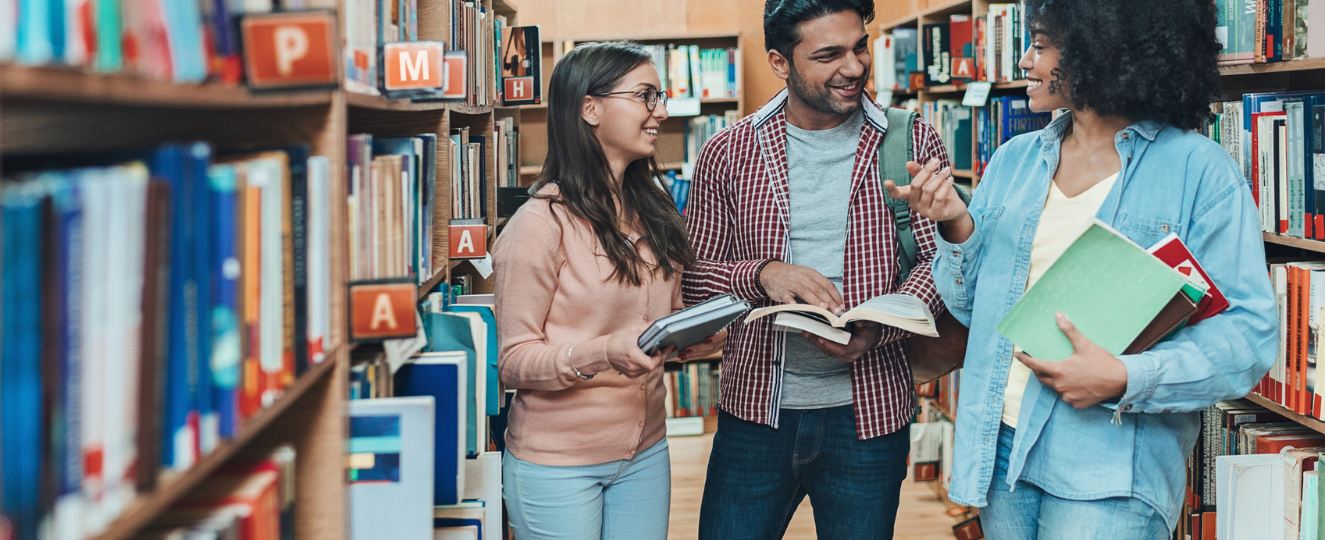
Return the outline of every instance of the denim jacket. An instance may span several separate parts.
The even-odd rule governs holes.
[[[1079,501],[1121,496],[1138,498],[1158,511],[1174,528],[1185,491],[1187,461],[1199,432],[1200,410],[1219,401],[1244,396],[1269,369],[1277,356],[1278,316],[1266,265],[1260,222],[1248,184],[1230,155],[1215,142],[1195,132],[1151,122],[1137,122],[1117,134],[1114,140],[1123,168],[1096,217],[1147,248],[1172,232],[1180,237],[1232,305],[1225,312],[1187,328],[1142,354],[1119,356],[1128,373],[1127,389],[1119,404],[1121,425],[1113,424],[1114,413],[1099,405],[1076,410],[1032,376],[1024,394],[1007,475],[1008,484],[1024,480],[1055,496]],[[960,389],[950,499],[963,505],[984,506],[993,475],[1004,394],[1014,345],[994,328],[1025,292],[1033,240],[1060,155],[1060,145],[1073,117],[1065,113],[1039,132],[1020,135],[998,148],[969,206],[976,232],[964,243],[955,245],[940,238],[932,269],[936,287],[952,314],[971,329]]]

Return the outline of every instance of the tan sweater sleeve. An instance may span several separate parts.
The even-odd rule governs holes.
[[[493,249],[496,313],[500,344],[499,373],[501,382],[510,388],[537,390],[559,390],[568,388],[582,381],[575,373],[571,361],[585,376],[611,369],[606,352],[607,335],[576,344],[548,345],[545,324],[558,287],[558,274],[565,261],[566,251],[562,245],[561,226],[539,209],[528,208],[516,215],[507,225]],[[526,204],[547,204],[535,199]]]

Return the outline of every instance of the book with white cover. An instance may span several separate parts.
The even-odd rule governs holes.
[[[432,532],[434,413],[434,399],[430,396],[405,397],[353,400],[349,402],[350,426],[347,461],[348,493],[350,512],[350,540],[390,540],[429,538]]]
[[[1224,455],[1216,458],[1216,492],[1217,506],[1216,537],[1223,539],[1279,539],[1284,537],[1284,484],[1283,457],[1277,454]]]
[[[821,307],[809,304],[784,304],[752,310],[745,319],[746,323],[771,315],[775,315],[775,329],[792,332],[807,331],[841,344],[848,343],[851,334],[846,328],[849,323],[856,321],[869,321],[902,329],[917,334],[934,337],[938,335],[933,314],[925,303],[913,296],[902,294],[887,294],[870,299],[839,315]]]

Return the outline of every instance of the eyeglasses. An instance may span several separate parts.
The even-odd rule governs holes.
[[[665,106],[668,98],[666,93],[653,88],[648,88],[641,91],[633,91],[611,92],[598,94],[599,97],[610,97],[620,95],[625,95],[630,97],[643,99],[646,109],[651,112],[655,110],[656,106],[661,103]]]

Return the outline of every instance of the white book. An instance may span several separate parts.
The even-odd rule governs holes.
[[[0,62],[13,61],[17,51],[17,0],[0,0]]]
[[[1274,264],[1271,268],[1280,328],[1288,328],[1288,298],[1287,265],[1281,264]],[[1286,376],[1285,372],[1287,363],[1286,358],[1288,332],[1280,331],[1279,338],[1278,354],[1270,372],[1275,392],[1283,387]]]
[[[891,104],[891,96],[897,85],[896,76],[896,62],[894,50],[894,39],[892,33],[885,33],[875,40],[873,53],[875,85],[876,94],[875,98],[876,102],[886,107]]]
[[[941,449],[940,480],[943,487],[948,489],[952,475],[951,473],[955,451],[955,425],[951,422],[945,421],[938,422],[941,426],[942,436]]]
[[[1216,458],[1216,475],[1217,509],[1216,536],[1221,539],[1238,540],[1284,539],[1284,478],[1282,457],[1277,454],[1251,454],[1232,456],[1220,456]]]
[[[501,540],[501,534],[502,458],[501,452],[481,452],[477,458],[465,460],[465,479],[464,500],[479,500],[485,502],[485,525],[483,533],[484,540]]]
[[[283,251],[282,226],[284,206],[282,181],[285,173],[283,161],[272,158],[253,159],[247,163],[247,178],[250,186],[260,187],[260,218],[261,225],[259,278],[261,293],[259,301],[260,324],[259,333],[259,363],[263,371],[270,374],[280,373],[284,366],[284,310]],[[261,395],[262,406],[267,407],[278,397],[277,392],[267,391]]]
[[[319,363],[324,360],[328,343],[330,327],[330,229],[329,212],[331,207],[330,186],[330,160],[324,156],[313,156],[308,159],[308,203],[307,274],[308,330],[307,334],[310,363]],[[347,215],[354,215],[352,210]]]
[[[107,357],[105,416],[107,420],[105,466],[107,517],[118,516],[132,502],[135,492],[132,466],[136,458],[138,386],[144,267],[148,170],[141,163],[111,168],[114,190],[109,234],[117,246],[112,246],[106,271],[115,284],[110,291],[111,334]]]
[[[434,412],[435,401],[431,396],[417,396],[349,401],[350,435],[348,443],[348,494],[350,513],[350,540],[383,540],[426,539],[432,535]]]
[[[108,390],[106,380],[110,331],[110,321],[108,291],[113,287],[105,264],[112,248],[109,228],[111,208],[110,183],[97,171],[87,170],[80,173],[80,192],[83,208],[84,237],[83,284],[81,365],[80,442],[84,459],[83,494],[84,502],[83,529],[85,535],[95,535],[103,531],[108,521],[102,514],[105,493],[104,460],[107,422],[104,397]]]

